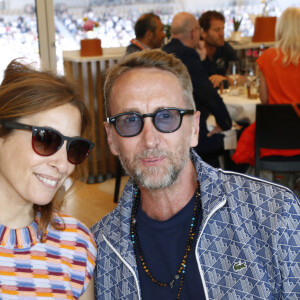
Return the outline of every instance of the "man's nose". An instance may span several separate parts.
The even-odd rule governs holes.
[[[141,132],[144,145],[147,147],[145,148],[155,148],[158,143],[159,145],[159,138],[160,132],[156,129],[151,117],[149,117],[144,119],[144,124],[142,132]]]

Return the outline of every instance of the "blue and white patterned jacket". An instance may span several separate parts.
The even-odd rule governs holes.
[[[196,257],[199,271],[207,299],[216,300],[248,299],[255,300],[261,299],[265,300],[277,299],[296,300],[300,299],[300,210],[299,199],[287,188],[245,175],[212,168],[204,162],[192,151],[191,157],[195,164],[200,183],[203,211],[203,219],[196,247]],[[130,220],[134,188],[133,183],[129,182],[126,187],[117,208],[92,227],[98,248],[97,263],[95,274],[96,299],[107,300],[141,299],[139,280],[134,252],[130,237]]]

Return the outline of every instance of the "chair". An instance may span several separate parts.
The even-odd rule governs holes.
[[[300,104],[294,106],[287,104],[270,105],[258,104],[256,110],[256,127],[255,150],[255,176],[259,176],[260,170],[264,170],[288,172],[300,171],[300,155],[290,157],[284,156],[269,156],[260,158],[260,148],[279,149],[300,149]]]

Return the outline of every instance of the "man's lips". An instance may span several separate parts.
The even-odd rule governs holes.
[[[145,165],[150,166],[154,166],[159,164],[166,158],[162,157],[150,157],[152,158],[147,158],[141,159],[141,162]]]

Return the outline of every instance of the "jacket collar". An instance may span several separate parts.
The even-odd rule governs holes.
[[[129,180],[122,194],[122,196],[116,209],[104,219],[100,227],[104,228],[103,234],[104,234],[111,244],[123,257],[129,261],[135,261],[134,251],[131,243],[130,232],[130,223],[131,213],[134,196],[136,190],[133,182]],[[202,161],[202,159],[198,156],[194,150],[191,150],[190,157],[194,163],[200,184],[202,206],[203,212],[203,222],[207,218],[209,214],[220,202],[224,200],[224,193],[223,180],[219,173],[222,171],[214,168]]]

